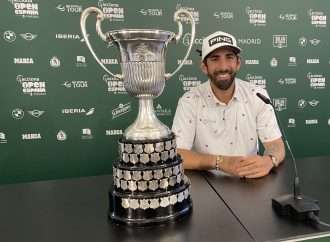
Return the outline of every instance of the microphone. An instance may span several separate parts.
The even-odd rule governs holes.
[[[300,183],[296,161],[287,138],[282,125],[277,115],[276,110],[270,99],[260,93],[255,94],[266,104],[272,105],[275,115],[277,121],[285,143],[290,154],[294,169],[294,173],[293,194],[286,194],[276,198],[272,198],[272,206],[276,213],[282,216],[292,218],[292,219],[301,221],[310,220],[312,216],[318,216],[320,209],[318,205],[318,201],[312,198],[310,198],[301,194]]]

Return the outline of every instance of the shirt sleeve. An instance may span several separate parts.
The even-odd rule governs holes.
[[[190,150],[192,149],[195,137],[196,129],[196,114],[197,110],[196,103],[194,103],[192,96],[184,95],[179,101],[175,114],[172,127],[172,131],[175,133],[177,146],[179,148]]]
[[[262,143],[267,142],[269,142],[277,139],[281,137],[282,136],[276,119],[275,112],[272,106],[263,102],[258,102],[261,104],[257,116],[257,131],[259,138],[260,139]],[[260,91],[263,95],[269,98],[269,96],[266,90],[261,90],[263,91]]]

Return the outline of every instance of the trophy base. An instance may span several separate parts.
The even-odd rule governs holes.
[[[170,213],[170,215],[167,210],[167,212],[169,215],[165,216],[160,214],[164,214],[164,211],[159,211],[157,216],[152,215],[152,216],[148,215],[145,217],[152,217],[150,218],[140,218],[140,219],[124,217],[117,216],[114,212],[109,211],[108,215],[108,219],[112,222],[116,224],[126,225],[130,226],[139,227],[150,226],[154,226],[166,223],[171,223],[184,218],[188,217],[192,212],[192,201],[190,200],[186,205],[186,207],[180,208],[174,208],[174,207],[167,209],[170,210],[170,209],[175,210],[179,210],[175,213]],[[148,211],[146,211],[147,215]]]

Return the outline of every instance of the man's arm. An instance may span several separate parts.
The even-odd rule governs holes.
[[[216,161],[217,155],[206,154],[202,154],[197,152],[185,149],[179,149],[178,147],[178,152],[181,156],[183,160],[184,169],[203,170],[207,170],[216,169]],[[221,156],[223,157],[223,161],[219,164],[219,169],[225,172],[233,175],[238,176],[237,168],[240,162],[243,158],[244,157],[238,156]]]
[[[273,141],[263,143],[264,147],[265,147],[265,151],[263,156],[256,155],[244,157],[246,158],[242,161],[241,161],[237,170],[239,176],[249,178],[257,178],[262,177],[268,175],[271,170],[274,166],[271,156],[275,157],[278,166],[285,158],[285,149],[284,144],[282,138],[280,138]]]

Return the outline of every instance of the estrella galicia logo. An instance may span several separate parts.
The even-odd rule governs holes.
[[[227,36],[221,35],[217,35],[219,36],[216,36],[210,39],[209,41],[209,45],[210,47],[218,43],[227,43],[232,45],[233,43],[233,42],[232,38],[231,38]]]

